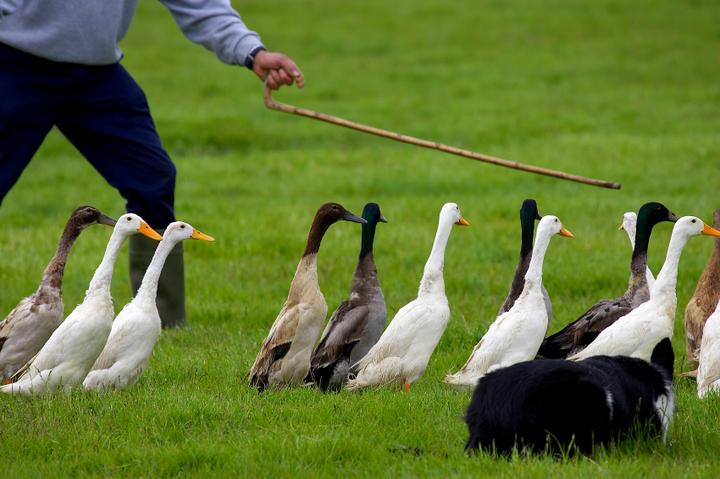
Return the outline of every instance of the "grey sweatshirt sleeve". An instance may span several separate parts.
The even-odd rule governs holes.
[[[186,37],[192,41],[202,45],[216,54],[221,61],[228,64],[244,64],[249,53],[254,49],[263,45],[257,33],[248,29],[238,14],[232,7],[229,0],[160,0],[169,10]],[[8,0],[0,0],[1,4]]]

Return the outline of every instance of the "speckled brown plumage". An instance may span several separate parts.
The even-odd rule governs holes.
[[[313,347],[318,337],[327,312],[327,305],[318,284],[317,271],[317,256],[323,236],[331,225],[340,220],[365,222],[336,203],[327,203],[319,208],[314,218],[308,237],[305,250],[299,263],[286,300],[263,344],[248,375],[249,383],[261,391],[272,385],[301,385],[310,367],[310,359]]]
[[[715,238],[713,250],[704,270],[700,277],[693,295],[690,299],[685,310],[685,330],[687,359],[691,369],[696,369],[698,365],[698,358],[705,322],[715,309],[720,299],[720,238]],[[714,210],[713,222],[716,229],[720,228],[720,209]]]
[[[68,220],[59,241],[55,254],[46,267],[37,290],[34,294],[21,300],[17,305],[0,324],[0,378],[4,382],[10,379],[14,373],[35,356],[63,319],[62,285],[65,266],[70,249],[83,229],[92,224],[102,223],[113,226],[114,221],[93,207],[83,206],[75,210]]]
[[[364,208],[362,216],[368,222],[362,226],[362,239],[358,263],[353,278],[349,298],[341,302],[333,314],[312,357],[310,369],[306,382],[314,382],[322,389],[338,389],[345,384],[354,364],[362,358],[379,339],[384,329],[386,320],[386,306],[379,282],[373,254],[373,246],[377,222],[386,222],[377,203],[368,203]]]

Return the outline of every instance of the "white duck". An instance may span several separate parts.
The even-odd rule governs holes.
[[[20,376],[17,382],[3,386],[0,391],[4,393],[29,395],[45,392],[53,392],[60,386],[67,392],[71,387],[84,379],[106,342],[111,329],[114,313],[110,288],[114,266],[119,250],[127,237],[138,232],[154,239],[160,240],[161,236],[151,228],[136,214],[126,214],[119,218],[111,236],[103,258],[90,283],[84,299],[54,332],[34,359],[19,372]]]
[[[685,216],[678,220],[673,229],[664,264],[650,293],[650,299],[616,321],[612,325],[605,329],[582,351],[568,358],[572,360],[581,360],[592,356],[603,355],[615,356],[620,355],[635,357],[650,361],[653,347],[665,337],[672,338],[676,311],[676,286],[679,261],[682,250],[690,237],[702,234],[720,237],[720,231],[713,229],[697,217]]]
[[[549,319],[542,284],[542,270],[544,259],[551,237],[556,234],[567,237],[573,237],[556,216],[545,216],[540,220],[537,230],[537,237],[532,252],[532,257],[525,278],[524,286],[521,294],[510,310],[500,315],[493,323],[474,349],[470,357],[461,370],[454,374],[446,376],[445,381],[453,386],[464,387],[474,387],[479,379],[493,370],[509,366],[519,362],[531,360],[535,357],[546,333]]]
[[[699,364],[697,372],[697,390],[699,398],[705,397],[709,392],[720,392],[720,300],[715,310],[706,321],[703,329],[703,333],[699,355]]]
[[[0,378],[4,384],[11,382],[11,377],[36,355],[64,318],[64,306],[62,296],[62,286],[67,259],[73,245],[83,230],[92,224],[104,224],[112,227],[117,222],[91,206],[81,206],[75,210],[66,223],[54,256],[45,269],[40,283],[34,294],[21,300],[17,305],[0,324]]]
[[[623,217],[623,220],[619,228],[627,233],[629,239],[633,250],[635,247],[635,242],[637,218],[637,214],[633,212],[626,212]],[[655,282],[654,276],[649,267],[650,266],[646,266],[646,278],[649,290],[651,290]]]
[[[419,379],[424,372],[432,354],[446,328],[450,316],[450,312],[444,285],[443,273],[445,250],[453,224],[462,225],[470,225],[463,217],[457,204],[447,202],[441,209],[438,227],[431,253],[426,263],[417,298],[400,309],[378,341],[356,365],[358,372],[356,377],[348,382],[346,387],[351,390],[394,383],[404,384],[405,390],[409,390],[411,384]]]
[[[177,243],[187,239],[214,241],[212,237],[203,233],[184,222],[174,222],[167,227],[143,278],[142,283],[134,299],[123,308],[112,324],[112,329],[106,344],[83,383],[85,389],[99,390],[110,389],[123,389],[134,384],[142,374],[147,365],[161,331],[161,322],[156,303],[158,283],[165,261]]]

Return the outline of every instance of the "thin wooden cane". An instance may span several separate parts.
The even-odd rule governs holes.
[[[620,183],[586,177],[547,168],[515,162],[444,144],[410,136],[354,122],[341,118],[279,102],[273,99],[270,88],[266,85],[264,91],[264,104],[269,109],[301,116],[360,131],[393,140],[468,158],[479,161],[509,168],[557,178],[610,189],[621,189]]]

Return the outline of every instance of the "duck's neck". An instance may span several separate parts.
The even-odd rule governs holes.
[[[319,291],[319,287],[317,269],[317,253],[311,253],[303,256],[298,264],[295,274],[291,283],[289,294],[289,298],[299,299],[309,292],[314,291]]]
[[[649,297],[650,292],[648,286],[646,273],[647,269],[647,252],[651,233],[653,225],[649,223],[648,219],[644,216],[638,216],[637,223],[633,244],[633,253],[630,266],[631,275],[626,295],[633,303],[646,301]]]
[[[636,241],[635,243],[636,231],[636,226],[634,224],[628,225],[624,228],[627,234],[631,244],[631,247],[634,252]]]
[[[699,304],[701,310],[706,311],[711,311],[720,297],[720,238],[715,238],[713,251],[699,279],[693,296],[695,301]],[[720,221],[715,221],[715,225],[716,229],[720,228]]]
[[[708,282],[714,284],[713,290],[720,293],[720,238],[715,238],[713,251],[708,261],[708,262],[699,282]],[[720,227],[720,223],[716,222],[715,225],[716,229]]]
[[[521,215],[521,220],[522,240],[518,264],[515,270],[509,293],[501,308],[502,312],[510,310],[522,292],[525,282],[525,278],[530,262],[532,256],[534,219],[527,221]]]
[[[368,291],[378,286],[377,271],[372,251],[359,259],[358,263],[355,270],[351,287],[351,293],[362,294],[364,291]]]
[[[65,227],[58,244],[55,254],[44,270],[40,287],[48,287],[61,289],[65,266],[70,251],[81,231],[73,221],[70,221]]]
[[[311,226],[308,236],[305,250],[302,256],[316,255],[319,251],[322,240],[330,225],[330,224],[321,217],[316,215]]]
[[[522,239],[519,260],[512,283],[511,291],[517,291],[518,295],[521,291],[524,284],[525,276],[528,270],[533,251],[533,235],[534,219],[521,218],[521,225]]]
[[[538,231],[536,240],[532,252],[532,256],[525,278],[525,282],[524,291],[529,290],[533,288],[540,289],[542,285],[542,272],[544,260],[551,236],[552,236],[547,230],[543,229]]]
[[[369,221],[362,225],[362,230],[361,247],[359,255],[359,259],[362,260],[367,254],[372,254],[375,234],[376,228],[376,223],[373,221]]]
[[[423,276],[421,281],[418,295],[435,294],[445,294],[443,273],[445,252],[447,244],[452,227],[452,222],[441,218],[430,255],[425,265]]]
[[[168,238],[160,241],[142,280],[141,285],[135,297],[144,300],[149,299],[154,303],[157,293],[159,279],[164,265],[167,258],[178,242]]]
[[[112,234],[105,251],[102,261],[96,270],[86,293],[86,296],[92,293],[101,292],[109,292],[115,263],[120,249],[125,238],[125,234],[115,229]]]
[[[522,238],[520,254],[521,258],[529,256],[532,252],[533,248],[534,218],[529,218],[521,217],[521,230]]]
[[[317,254],[320,248],[321,242],[331,223],[329,223],[316,214],[309,232],[305,250],[299,263],[292,283],[290,292],[291,296],[295,294],[301,294],[309,287],[319,290],[317,271]]]
[[[679,261],[682,250],[689,239],[688,235],[672,234],[666,255],[665,261],[657,277],[650,296],[654,300],[659,296],[666,296],[675,297]]]
[[[374,262],[373,247],[376,223],[372,221],[368,221],[368,223],[362,225],[362,237],[360,253],[352,284],[351,290],[358,292],[368,286],[377,282],[377,270]]]

